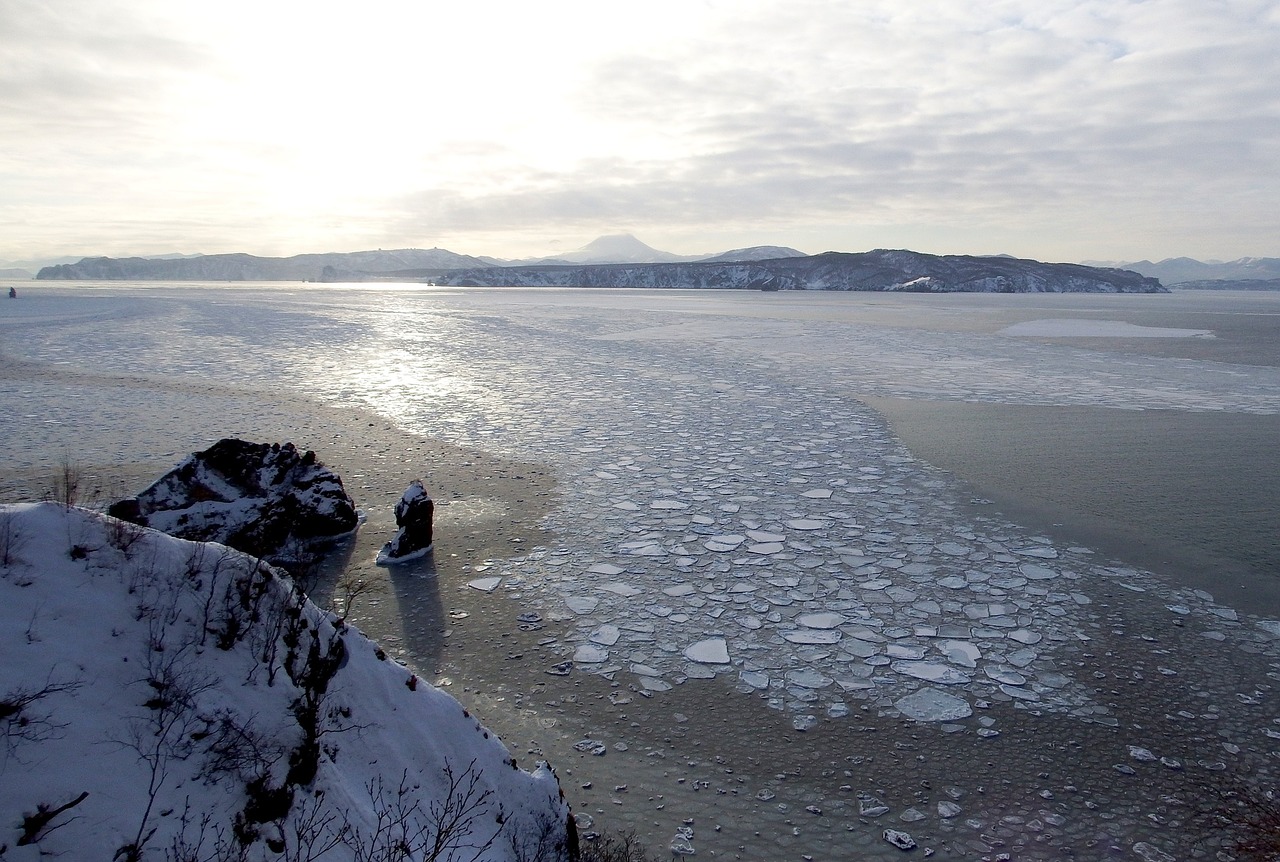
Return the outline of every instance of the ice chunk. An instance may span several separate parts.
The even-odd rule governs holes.
[[[1046,580],[1059,577],[1058,573],[1054,570],[1041,565],[1029,563],[1025,563],[1020,566],[1021,573],[1030,580]]]
[[[947,665],[923,661],[904,661],[892,661],[889,667],[896,672],[919,679],[949,685],[967,683],[971,681],[971,677]]]
[[[901,850],[906,851],[913,849],[917,846],[916,841],[907,833],[899,830],[891,829],[886,829],[883,833],[884,840],[893,846]]]
[[[607,624],[599,627],[589,636],[589,640],[594,643],[604,646],[612,646],[620,639],[620,631],[617,626]]]
[[[685,648],[683,654],[690,661],[709,664],[726,664],[730,661],[725,638],[710,638],[695,643]]]
[[[794,717],[792,723],[794,729],[803,732],[816,727],[819,722],[817,716],[810,714],[803,714]]]
[[[996,666],[986,666],[984,670],[985,675],[994,681],[1005,684],[1020,686],[1026,684],[1026,677],[1010,669]]]
[[[972,707],[963,699],[935,689],[926,687],[902,698],[894,703],[895,708],[906,717],[919,721],[954,721],[972,716]]]
[[[809,689],[820,689],[830,686],[834,680],[812,669],[801,669],[786,672],[785,678],[787,683],[793,685]]]
[[[977,660],[982,657],[980,649],[975,645],[966,641],[948,640],[942,642],[939,647],[948,660],[963,667],[975,668]]]
[[[597,588],[623,597],[632,597],[641,593],[643,591],[633,586],[619,582],[610,583],[601,585]]]
[[[807,630],[783,631],[780,635],[787,641],[798,644],[836,644],[842,639],[842,633],[838,630],[820,630],[813,629]]]
[[[729,552],[734,550],[746,541],[746,537],[741,535],[721,535],[712,537],[704,543],[704,547],[713,552]]]
[[[623,553],[629,554],[634,556],[651,557],[667,556],[667,552],[660,544],[655,541],[639,541],[622,545],[620,549]]]
[[[472,580],[468,582],[468,586],[474,589],[484,592],[491,592],[497,588],[502,581],[502,577],[486,577]]]
[[[577,647],[573,655],[573,660],[575,663],[588,664],[597,664],[607,661],[609,654],[607,650],[599,646],[591,644],[585,644]]]
[[[796,621],[799,625],[813,629],[835,629],[846,622],[846,617],[834,612],[819,612],[799,616]]]

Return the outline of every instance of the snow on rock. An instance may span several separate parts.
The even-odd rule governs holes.
[[[292,443],[278,444],[253,443],[227,437],[203,452],[194,453],[140,494],[114,503],[108,511],[116,517],[192,541],[215,541],[275,562],[293,559],[300,543],[344,535],[354,530],[359,522],[355,506],[338,476],[318,461],[313,451],[299,452]]]
[[[448,848],[439,859],[507,860],[564,857],[568,812],[554,774],[542,763],[531,773],[520,770],[504,746],[453,698],[421,680],[357,631],[305,599],[282,572],[225,546],[184,541],[116,519],[52,503],[0,506],[0,724],[6,732],[0,755],[0,842],[7,862],[33,862],[37,859],[205,858],[350,860],[407,839],[420,859],[438,836]]]
[[[384,546],[377,558],[378,565],[388,565],[418,558],[430,552],[433,545],[433,524],[434,502],[420,481],[413,480],[395,507],[395,519],[399,530],[393,540]]]

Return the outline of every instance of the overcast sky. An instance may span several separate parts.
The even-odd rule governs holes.
[[[895,247],[938,253],[1008,253],[1047,260],[1280,257],[1280,0],[785,0],[542,0],[363,0],[359,3],[280,0],[0,0],[0,258],[244,251],[264,255],[435,245],[462,253],[517,257],[573,249],[602,234],[629,232],[663,250],[693,254],[761,244],[791,245],[807,252]]]

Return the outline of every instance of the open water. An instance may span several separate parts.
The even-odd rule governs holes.
[[[1215,858],[1214,834],[1198,824],[1216,786],[1270,786],[1280,737],[1276,444],[1280,439],[1280,295],[1219,293],[1160,296],[983,296],[443,289],[404,286],[26,285],[0,308],[0,352],[60,368],[219,382],[269,396],[273,389],[372,410],[410,431],[553,467],[560,487],[544,545],[466,562],[451,576],[420,571],[420,609],[396,573],[400,611],[380,605],[366,625],[395,639],[401,657],[456,688],[519,754],[552,758],[585,824],[625,825],[676,853],[753,858],[895,858],[883,830],[900,829],[940,858]],[[111,438],[112,416],[147,410],[146,396],[29,380],[0,383],[8,445],[28,452]],[[451,636],[447,651],[416,619]]]

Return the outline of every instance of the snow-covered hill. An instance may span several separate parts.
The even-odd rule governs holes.
[[[504,746],[453,698],[425,683],[340,619],[308,602],[279,572],[222,545],[188,542],[83,510],[42,502],[0,509],[0,861],[31,862],[41,858],[123,860],[553,860],[565,856],[567,812],[555,775],[541,763],[530,773],[520,770]]]

